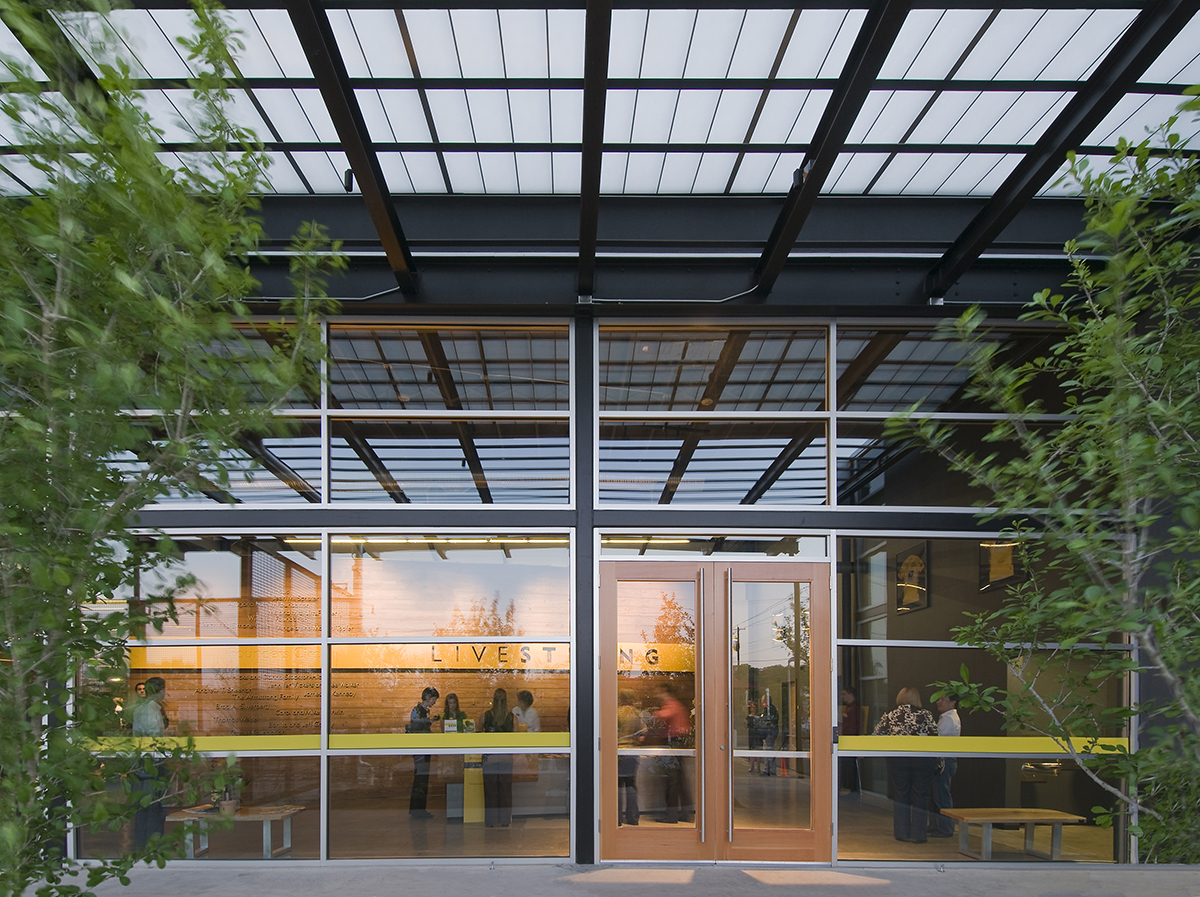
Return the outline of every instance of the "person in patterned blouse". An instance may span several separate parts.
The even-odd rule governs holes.
[[[896,756],[888,761],[894,796],[894,838],[899,841],[923,843],[927,840],[928,808],[932,781],[939,759],[930,757]],[[897,707],[884,715],[874,729],[873,735],[938,736],[937,725],[929,711],[923,709],[919,691],[912,687],[905,687],[897,694]]]

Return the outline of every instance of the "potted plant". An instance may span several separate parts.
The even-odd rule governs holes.
[[[246,784],[243,778],[235,757],[231,756],[227,759],[227,766],[225,770],[218,773],[214,780],[213,804],[215,804],[222,815],[233,815],[241,807],[241,793]]]

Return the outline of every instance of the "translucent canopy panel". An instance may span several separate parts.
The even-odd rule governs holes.
[[[670,332],[627,329],[603,330],[600,337],[600,407],[603,412],[672,411],[812,411],[824,408],[825,339],[822,331],[788,330],[716,332],[710,331],[684,331]]]
[[[381,326],[336,326],[331,328],[329,388],[333,407],[350,409],[530,410],[562,412],[569,408],[569,349],[566,329],[534,328],[510,331],[500,328],[436,330]]]

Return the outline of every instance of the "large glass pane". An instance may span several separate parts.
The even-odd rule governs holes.
[[[465,639],[434,643],[397,645],[369,644],[335,645],[331,647],[331,733],[337,735],[370,734],[393,735],[413,734],[408,730],[412,711],[428,687],[436,688],[438,699],[428,712],[440,719],[431,723],[431,733],[444,733],[455,746],[484,740],[485,714],[492,706],[498,688],[503,690],[508,709],[515,709],[524,695],[535,713],[525,721],[526,711],[516,715],[512,733],[565,733],[569,731],[570,700],[570,645],[564,642],[476,642]],[[452,728],[446,723],[456,715],[449,707],[452,698],[463,718]],[[403,746],[404,738],[392,738],[389,746]]]
[[[334,636],[382,638],[530,637],[543,638],[566,637],[570,631],[569,537],[561,533],[513,536],[453,535],[440,537],[419,535],[331,536],[331,627]]]
[[[163,808],[147,821],[150,810],[139,811],[138,817],[116,830],[82,828],[79,833],[79,850],[82,857],[115,857],[127,854],[148,831],[169,833],[188,825],[193,831],[185,840],[186,857],[220,859],[319,858],[320,800],[320,759],[315,757],[240,757],[236,758],[242,784],[239,807],[232,816],[221,816],[210,802],[188,803],[168,790]],[[223,755],[206,761],[213,766],[227,764],[227,756]]]
[[[493,753],[487,755],[440,752],[427,755],[373,755],[335,756],[330,758],[330,857],[344,858],[523,856],[567,856],[570,852],[570,763],[567,754]],[[425,813],[412,813],[415,790]],[[494,822],[487,824],[490,810]]]
[[[320,635],[321,558],[320,538],[283,536],[200,536],[177,536],[174,541],[181,554],[181,563],[170,568],[171,576],[185,574],[195,577],[195,583],[174,598],[177,619],[165,621],[161,633],[152,630],[146,634],[150,639],[263,638],[313,638]],[[139,593],[148,596],[166,584],[162,573],[150,572],[141,574]]]
[[[808,582],[733,582],[731,591],[732,659],[731,682],[731,728],[734,734],[733,776],[734,826],[738,828],[809,828],[811,824],[811,801],[808,753],[811,749],[810,709],[809,624],[810,595]]]
[[[138,694],[137,685],[157,676],[165,682],[166,696],[163,705],[167,723],[165,734],[205,736],[273,736],[318,735],[320,724],[321,665],[318,645],[221,645],[199,646],[166,645],[130,648],[127,708],[132,708]],[[131,714],[124,713],[122,729],[132,724]],[[284,747],[317,746],[313,744],[298,745],[289,741],[280,744]]]
[[[518,410],[565,411],[569,406],[569,352],[567,328],[468,328],[440,329],[386,326],[334,325],[330,332],[331,367],[329,387],[332,407],[350,409]]]
[[[569,422],[564,418],[524,420],[411,420],[377,419],[332,421],[330,489],[332,501],[399,503],[486,504],[567,504],[570,490]]]
[[[787,557],[821,559],[826,558],[827,540],[822,536],[761,536],[747,535],[725,536],[678,536],[667,534],[646,535],[636,534],[611,534],[601,538],[601,556],[606,558],[643,557],[647,556],[716,559],[727,556],[747,559]]]
[[[618,694],[618,711],[611,737],[617,738],[619,787],[608,810],[623,824],[695,825],[696,763],[695,723],[697,598],[695,581],[649,582],[621,581],[617,583],[617,654],[613,668]]]
[[[694,503],[739,505],[822,504],[827,500],[827,431],[825,421],[751,421],[745,420],[612,422],[600,421],[599,469],[599,496],[602,503],[637,504],[677,504]]]
[[[1035,815],[1048,810],[1070,815],[1061,828],[1061,861],[1114,863],[1123,835],[1123,825],[1107,829],[1096,826],[1094,807],[1112,805],[1112,799],[1083,769],[1068,759],[947,756],[953,767],[942,766],[938,773],[939,757],[926,760],[936,778],[952,768],[948,781],[952,812],[973,810],[987,815],[988,811],[1023,810]],[[843,756],[839,764],[838,851],[839,859],[944,862],[977,862],[982,846],[982,825],[969,825],[967,855],[960,852],[958,822],[949,836],[935,837],[931,832],[924,844],[899,841],[894,835],[896,782],[906,782],[899,758]],[[998,862],[1038,862],[1052,852],[1053,825],[1039,824],[1033,827],[1033,854],[1027,852],[1024,826],[1017,821],[992,826],[990,860]],[[931,805],[927,825],[935,823]]]
[[[636,329],[602,328],[600,338],[600,407],[602,411],[811,411],[825,408],[825,335],[823,330],[774,329],[726,331],[660,331]]]

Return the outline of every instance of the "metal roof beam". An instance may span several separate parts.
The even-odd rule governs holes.
[[[810,214],[866,98],[906,18],[910,5],[906,0],[878,0],[870,8],[848,57],[841,76],[814,134],[814,138],[783,205],[754,273],[754,285],[746,295],[750,301],[763,302],[770,293],[806,220]]]
[[[448,410],[462,410],[462,405],[441,340],[436,333],[421,331],[419,338],[442,398]],[[469,424],[458,420],[454,425],[458,441],[463,452],[464,458],[482,502],[488,504],[493,502],[483,465],[472,437]]]
[[[414,298],[418,290],[415,265],[360,107],[351,84],[326,12],[315,0],[287,0],[287,10],[314,75],[378,235],[398,284],[406,296]]]
[[[265,446],[260,438],[243,436],[237,440],[240,447],[256,460],[270,473],[310,503],[320,503],[322,497],[307,481]]]
[[[1198,0],[1161,0],[1140,13],[1081,90],[1073,98],[988,202],[928,273],[919,299],[933,300],[942,298],[1022,209],[1060,168],[1068,151],[1079,146],[1127,92],[1131,90],[1148,67],[1165,49],[1200,8]]]
[[[577,281],[577,295],[590,298],[594,290],[605,111],[612,12],[612,0],[588,0],[585,27],[584,100],[582,134],[578,276]]]

